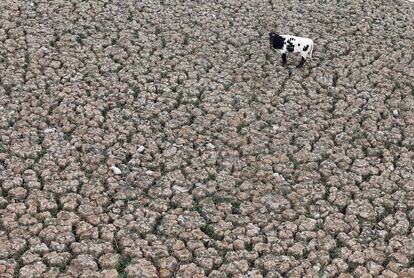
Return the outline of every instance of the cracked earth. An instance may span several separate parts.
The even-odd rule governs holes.
[[[342,277],[414,277],[414,40],[414,4],[404,0],[291,1],[271,0],[190,1],[176,0],[147,1],[125,0],[86,1],[2,0],[0,8],[0,277],[212,277]],[[267,35],[270,31],[312,38],[315,43],[314,58],[298,71],[295,67],[301,57],[290,55],[284,69],[279,54],[268,46]]]

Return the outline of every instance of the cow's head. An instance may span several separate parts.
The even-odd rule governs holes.
[[[284,44],[284,41],[285,39],[276,33],[272,32],[270,34],[269,32],[269,37],[270,45],[277,49],[282,49]]]

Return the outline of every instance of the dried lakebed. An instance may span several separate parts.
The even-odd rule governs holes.
[[[414,73],[413,69],[414,7],[409,1],[278,1],[176,1],[94,0],[88,1],[2,0],[0,7],[0,277],[313,277],[414,277],[414,169]],[[316,42],[312,61],[299,70],[294,69],[300,56],[289,56],[287,68],[282,68],[280,55],[270,48],[266,37],[270,31],[312,38]]]

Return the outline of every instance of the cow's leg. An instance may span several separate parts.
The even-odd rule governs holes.
[[[302,56],[301,60],[297,66],[297,68],[299,68],[303,66],[306,60],[303,56]]]
[[[287,55],[288,54],[284,53],[282,55],[282,66],[285,66],[287,61]]]

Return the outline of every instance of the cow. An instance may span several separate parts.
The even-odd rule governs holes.
[[[303,66],[308,56],[312,60],[312,56],[314,44],[312,40],[308,38],[299,37],[290,35],[280,35],[276,33],[272,32],[269,35],[270,46],[278,50],[279,50],[282,55],[282,66],[286,66],[287,57],[287,53],[295,53],[299,52],[301,55],[301,60],[297,66],[299,68]]]

